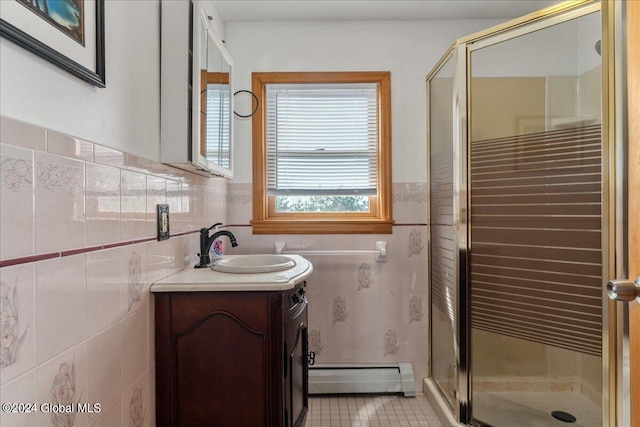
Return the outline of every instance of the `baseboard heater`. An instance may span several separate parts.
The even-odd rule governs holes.
[[[309,394],[348,394],[371,393],[403,393],[405,397],[415,396],[415,384],[412,363],[397,363],[393,364],[359,365],[355,364],[342,365],[324,364],[318,364],[309,367]]]

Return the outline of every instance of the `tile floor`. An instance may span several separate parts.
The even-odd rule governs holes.
[[[414,427],[441,427],[441,424],[431,406],[423,395],[407,398],[400,395],[346,395],[344,396],[313,396],[308,399],[310,408],[307,418],[306,427]]]

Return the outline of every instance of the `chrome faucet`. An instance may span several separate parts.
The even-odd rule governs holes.
[[[230,240],[232,248],[238,246],[236,238],[232,232],[225,230],[216,231],[209,237],[209,230],[222,226],[222,223],[217,223],[208,228],[200,228],[200,253],[196,254],[200,257],[200,262],[193,267],[196,268],[207,268],[211,263],[210,254],[209,256],[210,249],[215,240],[221,236],[227,236]]]

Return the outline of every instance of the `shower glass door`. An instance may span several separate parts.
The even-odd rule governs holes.
[[[471,396],[473,420],[494,427],[555,426],[564,421],[576,426],[599,426],[603,424],[602,395],[603,302],[602,297],[602,187],[600,11],[593,9],[551,22],[541,22],[469,44],[469,188],[470,260]]]
[[[431,291],[430,298],[431,376],[453,410],[455,405],[456,393],[456,325],[457,287],[455,254],[453,200],[454,195],[453,186],[454,167],[453,150],[453,107],[452,103],[454,86],[453,71],[454,56],[450,55],[428,83],[429,98],[429,168],[430,252],[430,275]]]

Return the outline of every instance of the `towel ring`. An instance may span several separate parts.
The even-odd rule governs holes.
[[[255,108],[250,114],[246,115],[238,114],[234,109],[234,114],[237,116],[241,118],[249,118],[251,117],[258,111],[259,107],[259,101],[256,95],[252,92],[248,90],[239,90],[234,93],[234,96],[238,94],[239,93],[248,93],[252,96],[255,101],[256,105]]]

